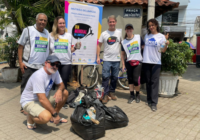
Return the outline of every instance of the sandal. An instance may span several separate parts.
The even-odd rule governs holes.
[[[21,106],[20,112],[23,113],[24,111],[22,107]]]
[[[61,118],[60,121],[60,123],[67,123],[68,121],[67,122],[63,122],[63,120],[66,118]],[[50,123],[54,123],[54,121],[50,121]]]
[[[36,124],[35,123],[31,124],[30,125],[27,121],[27,129],[32,130],[36,129]],[[33,128],[28,128],[28,126],[31,126]]]

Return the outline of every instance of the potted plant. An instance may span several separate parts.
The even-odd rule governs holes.
[[[18,54],[18,45],[17,43],[18,37],[19,36],[15,35],[11,37],[7,37],[5,41],[6,42],[1,42],[0,53],[0,57],[2,60],[6,60],[8,63],[9,67],[5,67],[1,70],[3,78],[5,82],[17,82],[18,77],[18,73],[19,69],[16,64],[18,62],[16,62]]]
[[[159,95],[162,96],[166,97],[170,97],[174,96],[178,78],[178,76],[180,76],[186,72],[188,65],[187,67],[187,63],[193,62],[192,61],[193,52],[190,48],[185,42],[179,43],[174,43],[173,40],[170,39],[169,41],[170,43],[166,52],[162,54],[162,60],[161,73],[159,81]]]

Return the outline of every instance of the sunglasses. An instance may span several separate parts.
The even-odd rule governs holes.
[[[60,65],[60,63],[55,63],[47,62],[50,63],[50,64],[53,68],[53,66],[59,67]]]

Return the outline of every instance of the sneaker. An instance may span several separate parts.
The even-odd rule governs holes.
[[[115,93],[111,92],[110,91],[109,96],[110,96],[112,100],[117,100],[117,96],[116,98]]]
[[[129,99],[128,100],[129,105],[130,104],[135,100],[135,96],[131,95]]]
[[[151,103],[146,102],[146,106],[147,104],[151,109]]]
[[[157,109],[157,107],[155,106],[151,106],[151,110],[155,112]]]
[[[140,94],[136,94],[136,103],[139,103],[140,101]]]
[[[63,108],[67,109],[68,108],[68,104],[64,104],[63,107]]]

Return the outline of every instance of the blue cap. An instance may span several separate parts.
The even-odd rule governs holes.
[[[60,61],[58,57],[54,55],[49,55],[46,60],[46,61],[50,61],[51,63],[58,62],[60,63]]]

